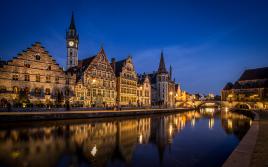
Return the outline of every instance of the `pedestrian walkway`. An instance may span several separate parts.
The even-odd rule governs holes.
[[[251,157],[251,161],[250,166],[253,167],[268,167],[268,112],[260,112],[259,115],[260,115],[259,128],[259,132],[257,138],[256,144],[252,155]]]

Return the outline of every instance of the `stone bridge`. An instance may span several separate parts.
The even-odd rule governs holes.
[[[179,107],[192,107],[196,108],[207,107],[225,107],[232,108],[249,109],[263,109],[268,107],[267,104],[267,103],[260,101],[223,101],[203,100],[188,100],[190,101],[179,102],[181,101],[176,102],[176,106]]]
[[[222,106],[230,108],[234,108],[249,109],[263,109],[267,107],[265,102],[259,101],[222,101]]]
[[[220,107],[221,105],[221,101],[205,100],[188,100],[190,101],[178,102],[180,101],[176,102],[176,106],[179,107],[193,107],[197,108],[204,107]]]

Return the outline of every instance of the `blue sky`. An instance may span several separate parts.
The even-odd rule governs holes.
[[[268,1],[254,0],[250,1],[244,0],[224,0],[166,1],[132,0],[99,1],[60,0],[56,1],[48,0],[28,0],[22,1],[8,0],[2,0],[0,7],[0,18],[1,22],[0,29],[1,36],[0,45],[0,56],[5,59],[10,59],[36,41],[40,41],[61,66],[65,67],[66,53],[65,32],[69,25],[72,10],[74,10],[76,26],[80,35],[79,54],[79,59],[83,59],[96,53],[102,44],[110,60],[113,56],[118,60],[124,58],[130,54],[134,60],[137,73],[157,71],[161,50],[164,50],[166,66],[172,65],[176,81],[180,82],[183,89],[190,92],[211,93],[219,94],[221,89],[227,82],[236,80],[246,68],[252,68],[268,66]]]

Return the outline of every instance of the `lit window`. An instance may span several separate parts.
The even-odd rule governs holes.
[[[13,89],[13,93],[17,94],[18,92],[19,94],[19,88],[16,86],[14,86]]]
[[[40,75],[38,73],[36,76],[36,82],[40,82]]]

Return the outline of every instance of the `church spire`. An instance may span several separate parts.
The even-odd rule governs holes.
[[[158,73],[167,73],[167,71],[165,65],[163,51],[161,51],[160,63],[159,64]]]
[[[74,18],[74,12],[72,12],[71,22],[69,28],[70,29],[76,30]]]

